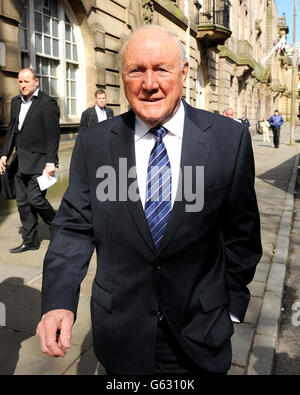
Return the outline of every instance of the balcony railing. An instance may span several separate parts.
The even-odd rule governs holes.
[[[210,46],[223,45],[226,40],[231,36],[230,23],[230,11],[231,4],[229,0],[203,0],[200,8],[199,6],[198,20],[196,21],[197,25],[197,39],[204,42],[206,45]]]
[[[226,0],[206,0],[203,2],[203,6],[199,12],[197,24],[200,25],[205,25],[210,24],[223,26],[229,29],[230,27],[230,9],[231,5],[230,1]]]

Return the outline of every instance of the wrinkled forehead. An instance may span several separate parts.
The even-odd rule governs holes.
[[[171,56],[177,58],[180,62],[181,56],[180,49],[174,37],[166,31],[153,27],[138,31],[132,34],[125,45],[122,52],[122,64],[126,63],[131,62],[138,58],[142,59],[144,55],[152,55],[154,59],[154,57],[169,57]]]
[[[27,71],[21,71],[18,75],[18,79],[20,80],[35,81],[34,77],[32,72],[28,70],[29,71],[25,70]]]

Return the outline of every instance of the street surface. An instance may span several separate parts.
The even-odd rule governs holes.
[[[295,201],[293,223],[290,241],[289,258],[287,269],[286,284],[285,284],[280,325],[280,329],[277,344],[273,372],[274,375],[300,375],[300,171],[298,167],[298,173],[295,194]]]

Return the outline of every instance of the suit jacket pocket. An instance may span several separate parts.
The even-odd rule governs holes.
[[[95,280],[94,279],[92,290],[92,297],[96,304],[100,306],[105,310],[110,313],[112,312],[112,293],[107,290],[103,288],[103,286],[99,284],[100,283]]]
[[[215,309],[221,306],[228,305],[229,303],[229,295],[225,283],[223,283],[216,286],[211,287],[205,290],[198,295],[200,304],[203,311],[204,312],[206,313]]]
[[[38,143],[34,144],[34,143],[30,145],[31,152],[35,153],[46,154],[46,148],[41,145],[41,144]]]
[[[214,349],[221,349],[233,334],[233,327],[227,307],[229,302],[229,295],[225,284],[219,284],[219,285],[209,288],[198,294],[198,311],[193,307],[193,315],[181,334],[194,343]]]

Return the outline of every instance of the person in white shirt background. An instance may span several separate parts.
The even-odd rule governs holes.
[[[82,113],[80,123],[80,131],[85,129],[96,125],[100,122],[113,117],[115,112],[110,108],[106,107],[106,92],[102,89],[98,89],[95,93],[95,105],[87,109]]]

